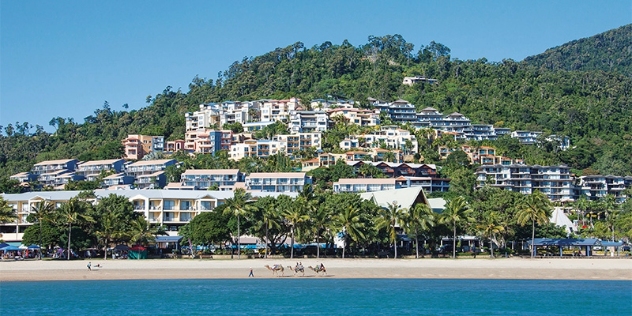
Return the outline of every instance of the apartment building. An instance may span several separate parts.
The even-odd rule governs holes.
[[[553,166],[525,165],[521,164],[513,164],[511,165],[487,165],[479,167],[476,171],[477,185],[478,188],[489,185],[524,194],[530,194],[537,190],[545,194],[552,201],[574,201],[576,197],[574,181],[571,177],[570,169],[567,165]]]
[[[430,177],[434,178],[437,177],[437,170],[436,165],[432,164],[397,163],[393,163],[381,161],[377,162],[369,161],[347,161],[347,164],[353,167],[357,172],[364,164],[368,164],[374,166],[383,172],[383,174],[390,178],[396,178],[401,176],[416,177]]]
[[[121,173],[113,174],[105,177],[102,181],[102,188],[108,188],[113,189],[123,187],[131,188],[136,180],[134,176],[126,174],[122,172]]]
[[[214,186],[217,186],[218,190],[222,191],[234,189],[236,183],[245,181],[245,176],[237,169],[188,169],[181,176],[181,182],[182,186],[203,190],[208,189]]]
[[[320,111],[290,111],[290,119],[288,125],[290,132],[294,134],[299,133],[304,133],[323,132],[327,131],[328,127],[328,117],[326,112]]]
[[[142,189],[148,189],[163,188],[166,184],[166,178],[164,171],[167,167],[176,164],[176,160],[172,159],[163,159],[161,160],[139,161],[127,166],[126,173],[135,177],[136,178],[135,187]]]
[[[266,122],[285,121],[287,122],[290,116],[290,112],[294,111],[300,107],[299,104],[300,100],[297,98],[291,98],[286,100],[262,100],[258,101],[260,105],[260,122]]]
[[[19,182],[22,184],[28,184],[29,182],[33,182],[37,180],[38,177],[39,176],[30,172],[20,172],[20,173],[10,176],[10,180],[14,180]]]
[[[93,181],[97,179],[103,172],[109,172],[120,173],[124,171],[125,165],[125,159],[110,159],[108,160],[100,160],[84,162],[79,164],[75,172],[77,175],[82,176],[89,181]]]
[[[252,173],[245,178],[245,185],[248,190],[267,192],[301,192],[304,185],[312,183],[312,179],[304,173],[289,172],[287,173]]]
[[[222,127],[226,124],[232,124],[237,123],[244,124],[253,120],[258,120],[259,104],[258,102],[248,102],[230,101],[226,101],[220,104],[221,110],[219,114],[220,127]],[[253,114],[253,117],[250,115]]]
[[[184,149],[190,153],[213,154],[220,150],[229,150],[233,142],[233,132],[230,130],[216,130],[202,129],[200,130],[193,130],[185,132],[185,136]]]
[[[328,114],[330,120],[333,120],[337,117],[344,117],[345,121],[351,124],[362,126],[376,126],[380,124],[379,110],[360,109],[354,108],[335,108],[327,111],[327,116]]]
[[[310,148],[321,149],[322,143],[322,133],[297,133],[299,134],[285,135],[275,135],[272,140],[281,144],[281,148],[286,154],[290,155],[297,151],[301,150],[305,150]]]
[[[31,173],[35,175],[39,175],[58,171],[62,170],[73,171],[76,169],[79,162],[79,160],[75,159],[62,159],[56,160],[44,161],[37,163],[31,168]]]
[[[368,179],[364,178],[360,179],[347,178],[343,178],[338,181],[333,183],[333,189],[334,193],[351,193],[372,192],[379,191],[396,189],[397,188],[395,179],[391,178],[384,178]]]
[[[610,194],[614,196],[617,203],[622,203],[629,197],[624,194],[624,190],[632,186],[632,176],[614,176],[610,175],[606,176],[600,175],[591,175],[579,177],[578,190],[578,194],[586,196],[589,200],[598,200],[605,197],[606,195]]]
[[[404,77],[402,84],[405,85],[411,86],[415,84],[416,83],[423,83],[434,84],[438,82],[436,79],[427,78],[422,76],[414,76],[412,77]]]
[[[188,131],[202,130],[211,129],[212,126],[219,126],[220,122],[220,113],[221,109],[220,106],[215,103],[211,103],[207,104],[203,104],[199,105],[199,111],[185,113],[185,130]]]
[[[139,135],[136,134],[132,135],[128,135],[128,137],[122,140],[124,148],[124,153],[125,159],[130,160],[140,160],[146,155],[152,152],[160,152],[164,151],[164,136],[157,136]]]
[[[165,153],[168,154],[172,154],[179,151],[184,151],[185,149],[185,140],[179,139],[178,140],[168,141],[166,141],[165,149]]]
[[[233,197],[233,191],[211,191],[201,190],[181,191],[159,190],[132,190],[128,189],[112,190],[99,189],[94,191],[96,198],[93,202],[98,204],[101,199],[113,194],[126,197],[134,206],[134,210],[142,214],[153,225],[160,225],[166,227],[168,235],[177,236],[179,228],[187,224],[199,213],[212,211],[216,207],[222,204],[229,198]],[[44,191],[40,192],[31,192],[19,194],[0,194],[8,202],[9,206],[15,210],[18,216],[17,221],[0,225],[0,231],[5,241],[16,242],[22,241],[22,237],[25,229],[33,224],[25,219],[33,212],[33,208],[41,201],[47,201],[58,207],[62,205],[78,195],[81,191]],[[267,196],[276,197],[282,194],[294,197],[298,196],[296,192],[285,192],[281,193],[267,192],[250,192],[255,199]]]
[[[339,147],[344,150],[349,150],[355,148],[379,148],[383,147],[391,149],[396,149],[408,152],[418,152],[418,145],[416,137],[407,130],[402,129],[396,126],[382,126],[379,131],[370,134],[356,135],[351,135],[340,142]]]
[[[284,146],[281,142],[269,140],[258,140],[250,139],[243,142],[234,144],[230,148],[230,159],[238,161],[245,157],[254,157],[265,158],[279,153],[283,153]]]
[[[439,146],[438,149],[440,159],[446,159],[452,153],[458,150],[460,150],[467,154],[469,159],[472,164],[487,165],[504,165],[519,164],[523,163],[523,159],[514,159],[496,154],[496,150],[494,147],[486,146],[474,147],[467,145],[463,145],[459,148],[450,148],[446,146]]]
[[[395,101],[391,103],[386,103],[372,99],[368,100],[370,101],[374,100],[372,104],[375,108],[384,113],[389,117],[392,122],[399,123],[412,123],[417,120],[415,106],[411,104],[407,101],[400,99]]]
[[[510,134],[512,138],[517,138],[521,144],[534,144],[536,143],[539,136],[542,135],[542,132],[535,131],[517,130],[519,131],[514,131]]]

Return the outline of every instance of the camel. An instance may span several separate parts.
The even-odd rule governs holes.
[[[324,265],[322,269],[321,268],[318,264],[316,267],[308,266],[308,268],[312,270],[318,274],[321,272],[323,272],[323,275],[327,275],[326,268],[325,270]]]
[[[273,272],[271,273],[278,276],[278,271],[280,271],[282,276],[284,276],[284,270],[283,266],[279,264],[275,264],[275,265],[271,267],[268,265],[263,266],[265,267],[269,270]]]
[[[294,272],[295,277],[297,273],[301,272],[303,277],[305,272],[303,265],[297,265],[297,266],[293,268],[292,266],[287,266],[288,268],[289,269]]]

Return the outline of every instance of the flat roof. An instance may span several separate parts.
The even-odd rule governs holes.
[[[340,181],[333,183],[336,184],[393,184],[394,186],[396,179],[392,178],[357,178],[359,179],[351,178],[342,178],[338,180]]]
[[[306,174],[307,173],[290,172],[286,172],[284,173],[252,173],[248,176],[246,177],[253,178],[304,178]]]
[[[67,163],[72,161],[76,161],[76,159],[61,159],[59,160],[52,160],[44,161],[34,164],[34,166],[46,165],[61,164]]]
[[[238,169],[188,169],[181,175],[215,175],[236,174],[240,172],[240,170]]]
[[[111,159],[107,160],[102,160],[88,161],[80,164],[79,167],[95,165],[97,165],[112,164],[117,162],[120,161],[125,161],[122,159]]]
[[[152,160],[142,161],[138,161],[129,165],[128,167],[136,166],[153,165],[160,165],[165,164],[169,162],[174,162],[177,160],[173,159],[162,159],[158,160]]]

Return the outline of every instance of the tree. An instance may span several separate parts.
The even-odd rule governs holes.
[[[294,204],[290,208],[285,208],[283,212],[283,216],[290,227],[291,237],[291,258],[293,258],[295,235],[298,225],[309,220],[309,216],[305,212],[307,203],[297,199]]]
[[[42,248],[42,224],[44,220],[50,220],[53,213],[55,209],[55,205],[49,201],[43,200],[36,204],[33,208],[31,216],[36,219],[36,220],[39,225],[39,240],[38,245]],[[40,260],[41,258],[41,251],[40,253]]]
[[[435,217],[434,213],[427,204],[423,203],[417,203],[409,210],[405,220],[406,227],[414,231],[416,244],[416,258],[419,258],[419,238],[420,232],[425,232],[430,230],[435,224]],[[425,256],[425,253],[421,256]]]
[[[156,235],[167,235],[163,228],[159,226],[155,227],[150,226],[149,222],[142,216],[137,218],[131,222],[131,231],[129,232],[130,242],[139,245],[147,245],[155,240]]]
[[[67,260],[70,260],[71,254],[71,239],[72,225],[75,224],[85,222],[94,222],[94,219],[86,214],[87,211],[90,206],[87,202],[76,197],[73,197],[59,209],[58,216],[56,220],[58,224],[63,224],[68,225],[68,250]]]
[[[345,243],[343,249],[342,258],[345,258],[345,249],[349,243],[350,240],[357,240],[365,237],[362,231],[363,225],[361,222],[360,213],[360,208],[354,205],[349,205],[343,209],[340,213],[334,216],[333,220],[338,227],[342,228],[342,232]]]
[[[456,233],[457,225],[464,221],[471,222],[474,220],[471,216],[472,211],[467,203],[463,197],[459,196],[449,200],[446,205],[445,211],[441,215],[440,223],[450,225],[453,231],[453,242],[452,246],[453,254],[453,258],[456,258]]]
[[[397,231],[396,227],[403,218],[405,209],[401,208],[399,204],[395,201],[391,202],[393,203],[388,203],[386,207],[380,209],[379,216],[375,221],[377,229],[386,229],[388,234],[389,240],[393,245],[394,249],[394,258],[397,258]]]
[[[230,216],[226,214],[222,211],[223,206],[219,206],[211,212],[203,212],[197,215],[187,224],[181,228],[180,233],[184,238],[191,240],[193,244],[197,245],[201,244],[205,245],[214,244],[230,240],[230,230],[228,224]]]
[[[17,215],[13,209],[13,208],[9,206],[8,201],[6,200],[2,197],[0,197],[0,223],[4,224],[5,223],[9,223],[17,219]]]
[[[481,236],[490,240],[490,252],[492,259],[494,256],[493,247],[492,243],[498,245],[499,247],[499,243],[496,237],[496,235],[504,231],[504,227],[499,224],[500,221],[498,213],[491,211],[486,213],[483,217],[483,221],[479,223],[476,227]]]
[[[548,223],[552,210],[551,202],[549,200],[546,195],[537,190],[535,192],[525,197],[519,210],[517,211],[516,216],[517,223],[522,226],[530,222],[532,223],[531,250],[531,257],[535,257],[535,246],[533,245],[535,237],[535,227],[536,223],[541,225]]]
[[[226,199],[225,203],[226,207],[223,213],[234,215],[237,219],[237,242],[238,260],[240,257],[240,217],[245,215],[250,211],[255,209],[251,204],[252,196],[243,189],[239,188],[234,191],[234,194],[232,198]]]

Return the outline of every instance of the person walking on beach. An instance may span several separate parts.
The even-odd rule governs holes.
[[[250,272],[248,277],[254,277],[253,270],[251,266],[250,268]]]
[[[91,272],[91,263],[90,261],[87,265],[87,267]]]

